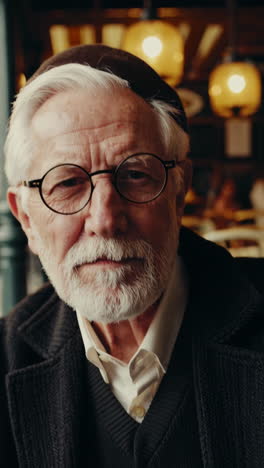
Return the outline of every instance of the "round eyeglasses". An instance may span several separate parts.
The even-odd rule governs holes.
[[[92,177],[99,174],[112,174],[112,182],[116,190],[122,198],[134,203],[147,203],[157,198],[162,192],[166,186],[168,175],[168,169],[174,168],[176,164],[175,160],[168,161],[164,161],[159,157],[153,154],[145,153],[136,153],[121,161],[116,168],[107,170],[100,170],[89,173],[79,165],[68,163],[57,165],[46,172],[42,178],[23,182],[23,185],[32,188],[38,188],[41,198],[46,206],[54,212],[61,214],[68,215],[77,213],[85,207],[91,199],[94,188]]]

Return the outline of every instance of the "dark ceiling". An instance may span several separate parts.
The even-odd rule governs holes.
[[[141,8],[143,4],[143,0],[130,0],[125,2],[121,0],[49,0],[30,0],[28,3],[33,10],[61,9],[70,8],[91,8],[96,4],[103,8]],[[173,8],[190,8],[209,7],[211,8],[226,7],[226,0],[200,0],[196,1],[192,0],[156,0],[156,6],[166,8],[168,7]],[[264,6],[264,0],[238,0],[237,5],[246,7],[255,6]]]

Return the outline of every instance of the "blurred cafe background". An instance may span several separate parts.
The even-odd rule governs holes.
[[[190,157],[193,163],[193,185],[186,198],[186,207],[183,223],[206,238],[225,246],[235,256],[264,256],[264,117],[263,92],[264,60],[264,0],[130,0],[126,1],[110,0],[0,0],[0,78],[1,82],[0,133],[0,315],[6,314],[15,303],[27,293],[34,291],[45,279],[37,259],[28,252],[26,240],[17,223],[9,212],[5,199],[6,183],[3,173],[3,163],[2,150],[10,108],[14,96],[43,60],[56,53],[75,45],[101,43],[125,49],[144,59],[172,86],[176,88],[183,101],[189,120],[191,143]]]

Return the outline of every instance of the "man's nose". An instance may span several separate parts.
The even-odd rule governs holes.
[[[94,188],[88,209],[88,214],[85,221],[85,231],[89,233],[89,235],[94,235],[107,238],[112,238],[126,233],[128,228],[128,220],[126,208],[126,202],[117,192],[110,178],[106,176],[100,176],[93,179]]]

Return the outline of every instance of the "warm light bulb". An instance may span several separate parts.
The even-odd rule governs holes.
[[[245,79],[242,75],[236,74],[234,74],[230,76],[227,83],[230,90],[234,93],[238,94],[242,92],[245,88],[246,87],[246,83]]]
[[[141,20],[131,25],[126,29],[121,46],[121,48],[135,55],[143,60],[151,66],[169,85],[174,86],[180,82],[183,73],[184,55],[184,44],[182,36],[175,26],[165,21],[156,19],[157,20]]]
[[[149,36],[145,38],[142,43],[142,48],[144,52],[149,58],[153,58],[158,56],[161,52],[163,47],[161,40],[158,37],[154,36]]]

